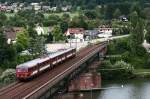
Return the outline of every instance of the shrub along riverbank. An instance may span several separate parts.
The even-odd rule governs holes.
[[[99,69],[98,68],[98,72],[100,72],[102,76],[102,79],[107,80],[111,80],[124,79],[128,79],[134,77],[133,70],[134,72],[134,67],[131,65],[123,61],[117,61],[117,62],[113,64],[108,60],[104,61],[103,61]]]
[[[99,69],[98,70],[101,74],[103,79],[111,80],[118,79],[126,79],[136,77],[140,78],[141,77],[150,77],[150,54],[146,52],[144,48],[142,46],[137,49],[138,51],[137,53],[133,53],[132,51],[132,47],[130,45],[130,37],[126,37],[128,38],[123,38],[114,40],[109,43],[108,48],[107,55],[113,57],[106,57],[104,61],[102,63]]]
[[[135,69],[133,73],[134,73],[134,75],[138,78],[150,78],[150,69]]]

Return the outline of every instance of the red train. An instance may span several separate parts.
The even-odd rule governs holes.
[[[41,73],[43,71],[49,68],[50,69],[51,69],[57,64],[63,61],[72,57],[75,57],[76,53],[76,48],[71,48],[67,49],[62,49],[55,53],[51,54],[50,54],[46,57],[42,58],[38,58],[24,63],[17,66],[16,69],[16,77],[20,80],[26,80],[36,75]]]

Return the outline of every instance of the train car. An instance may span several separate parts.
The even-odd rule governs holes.
[[[58,64],[70,58],[75,57],[76,53],[76,48],[71,48],[67,49],[62,49],[52,54],[50,54],[46,57],[42,58],[38,58],[24,63],[17,66],[16,69],[16,75],[17,79],[22,80],[26,80],[34,76],[39,74],[43,71],[49,69],[47,68],[51,69],[53,68]]]

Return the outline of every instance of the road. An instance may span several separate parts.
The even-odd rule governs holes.
[[[129,35],[124,35],[111,37],[107,38],[101,38],[88,41],[81,42],[77,42],[65,43],[58,43],[48,44],[46,45],[47,51],[52,52],[54,52],[58,50],[59,49],[72,47],[76,47],[78,51],[79,49],[80,51],[80,49],[85,47],[90,43],[94,43],[106,41],[120,38],[128,37],[130,35],[128,34]]]
[[[117,39],[127,37],[131,36],[128,34],[126,35],[116,36],[105,38],[96,39],[89,42],[93,43],[106,41]]]

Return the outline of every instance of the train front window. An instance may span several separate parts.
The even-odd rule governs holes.
[[[28,69],[26,68],[17,68],[17,72],[28,72]]]

